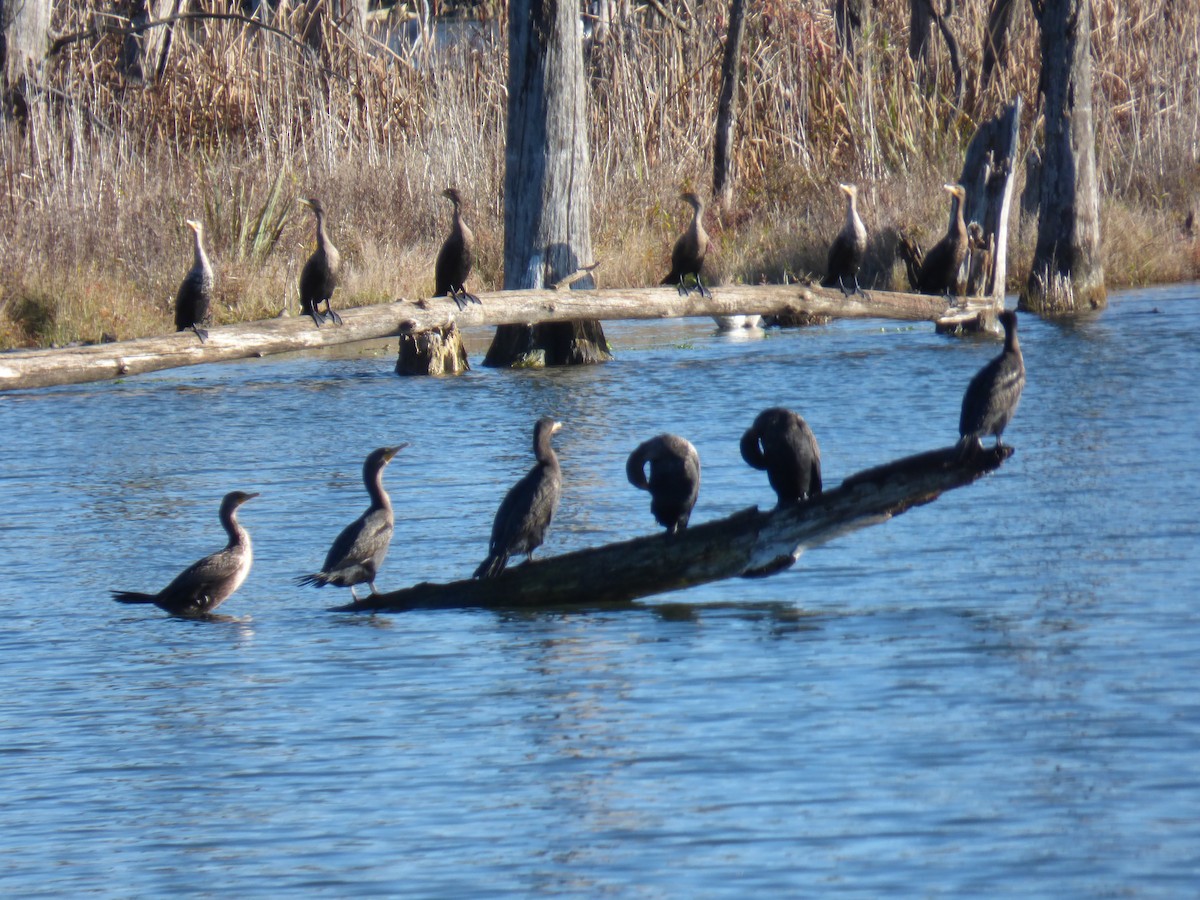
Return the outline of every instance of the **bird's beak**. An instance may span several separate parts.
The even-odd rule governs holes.
[[[248,500],[254,499],[260,496],[260,492],[253,492],[247,494],[245,498],[242,502],[244,503],[250,501]]]
[[[399,445],[386,448],[385,449],[384,457],[385,461],[389,461],[402,450],[411,445],[407,442],[403,442]]]
[[[555,421],[551,429],[551,434],[556,434],[562,429],[563,425],[561,421]]]

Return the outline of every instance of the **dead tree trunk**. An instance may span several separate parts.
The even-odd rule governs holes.
[[[980,96],[986,91],[998,69],[1002,69],[1007,65],[1012,33],[1020,24],[1024,0],[992,0],[984,36],[980,83]]]
[[[733,185],[733,135],[736,119],[741,47],[744,33],[745,15],[745,0],[731,0],[728,27],[723,58],[714,147],[713,198],[723,211],[728,211],[732,203]]]
[[[590,160],[586,129],[584,62],[580,38],[578,4],[567,0],[512,0],[509,9],[509,65],[505,187],[504,286],[506,290],[536,289],[554,284],[591,264],[590,211]],[[561,365],[599,362],[612,358],[598,319],[543,325],[516,325],[499,327],[483,363],[489,366]],[[595,286],[589,275],[574,284],[581,289]]]
[[[832,7],[838,44],[840,48],[852,61],[855,57],[857,36],[861,33],[863,16],[864,0],[834,0]]]
[[[21,78],[38,66],[47,53],[51,15],[49,0],[0,0],[0,87],[6,95],[11,87],[15,86]]]
[[[1098,182],[1096,172],[1092,107],[1091,38],[1090,0],[1034,0],[1034,11],[1040,26],[1041,70],[1039,89],[1044,106],[1044,135],[1038,215],[1038,231],[1033,262],[1020,303],[1021,308],[1046,315],[1067,314],[1084,309],[1096,309],[1106,306],[1106,291],[1101,253]]]
[[[929,47],[932,24],[936,24],[946,44],[954,83],[955,105],[962,106],[965,88],[962,70],[961,57],[958,42],[945,17],[937,11],[933,0],[910,0],[910,20],[909,55],[915,64],[922,70],[923,76],[930,71],[929,60]]]

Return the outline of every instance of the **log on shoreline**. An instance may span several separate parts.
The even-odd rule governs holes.
[[[482,302],[460,310],[447,298],[409,301],[339,310],[343,325],[316,328],[309,317],[280,318],[209,328],[209,340],[202,345],[191,331],[118,342],[53,349],[0,353],[0,391],[40,388],[113,379],[178,367],[311,349],[414,333],[455,324],[460,327],[592,319],[655,319],[744,314],[820,314],[841,317],[936,321],[948,310],[946,298],[895,292],[871,291],[847,297],[837,290],[794,284],[717,287],[711,299],[693,295],[682,299],[673,288],[656,287],[627,289],[506,291],[479,295]]]
[[[931,502],[944,492],[970,484],[998,467],[1014,453],[1010,447],[989,448],[963,455],[953,446],[900,459],[853,475],[836,488],[800,505],[765,511],[752,507],[725,518],[688,528],[675,536],[661,533],[537,560],[510,568],[494,578],[439,584],[424,582],[403,590],[377,594],[330,610],[341,612],[405,611],[419,609],[482,608],[500,609],[620,606],[648,596],[730,578],[766,576],[790,567],[803,551],[869,525],[879,524],[913,507]]]

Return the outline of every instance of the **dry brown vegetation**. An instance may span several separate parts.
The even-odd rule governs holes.
[[[287,36],[234,21],[202,20],[179,24],[162,82],[136,85],[118,73],[119,35],[73,41],[46,62],[40,87],[26,89],[27,109],[0,122],[0,158],[5,194],[0,221],[0,347],[169,331],[171,299],[192,258],[185,218],[203,218],[217,275],[219,323],[296,310],[296,278],[313,241],[311,219],[295,201],[299,196],[321,196],[349,269],[336,303],[346,306],[429,293],[435,253],[448,225],[449,206],[439,195],[450,183],[460,188],[482,247],[473,287],[485,291],[501,285],[505,52],[503,11],[449,49],[401,57],[380,42],[383,26],[326,25],[324,50],[318,53]],[[960,0],[950,21],[962,47],[968,97],[960,110],[949,96],[950,74],[939,38],[932,71],[918,71],[907,57],[907,3],[881,0],[872,6],[853,63],[838,50],[827,2],[768,0],[750,6],[736,147],[735,207],[723,216],[710,215],[714,269],[721,278],[752,282],[820,271],[841,210],[836,181],[857,181],[867,224],[878,236],[868,278],[883,286],[892,275],[890,234],[903,227],[927,239],[944,226],[947,211],[939,186],[957,175],[973,127],[1019,92],[1028,104],[1021,135],[1027,146],[1036,133],[1037,28],[1027,10],[1010,65],[985,94],[977,88],[986,0]],[[711,146],[726,3],[711,1],[680,9],[677,25],[643,9],[618,22],[590,48],[593,234],[601,284],[646,284],[658,281],[687,210],[676,198],[683,187],[704,192],[711,180]],[[1105,263],[1110,285],[1191,279],[1200,271],[1200,250],[1181,224],[1200,202],[1200,7],[1163,0],[1094,0],[1095,114],[1105,229]],[[1016,216],[1009,271],[1018,279],[1027,269],[1035,225]],[[96,9],[59,9],[58,34],[88,29]],[[280,30],[298,34],[299,21],[279,20]]]

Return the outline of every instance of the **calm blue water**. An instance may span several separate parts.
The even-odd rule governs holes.
[[[529,433],[538,414],[558,416],[565,497],[544,551],[548,555],[652,530],[647,497],[624,483],[625,454],[659,430],[679,431],[697,444],[705,470],[694,523],[774,500],[764,476],[741,464],[736,441],[759,408],[783,403],[803,413],[821,441],[827,485],[870,465],[953,442],[963,387],[999,345],[886,322],[845,322],[748,341],[718,335],[708,319],[609,326],[618,361],[582,370],[513,373],[479,369],[460,379],[401,379],[391,374],[394,346],[185,369],[109,384],[0,396],[0,596],[6,615],[0,633],[0,895],[115,896],[727,897],[937,895],[1182,896],[1200,884],[1200,286],[1119,294],[1103,316],[1067,326],[1020,317],[1030,382],[1007,438],[1018,454],[994,476],[898,518],[808,553],[794,569],[768,580],[719,582],[627,611],[514,614],[462,611],[355,616],[326,612],[348,592],[295,588],[291,578],[318,568],[334,535],[365,506],[359,466],[371,447],[410,440],[385,474],[399,521],[380,589],[466,576],[484,555],[492,516],[503,492],[530,464]],[[215,510],[232,488],[262,491],[241,513],[255,540],[256,564],[244,588],[221,608],[232,620],[200,624],[109,601],[108,589],[154,590],[223,541]],[[488,334],[471,335],[478,360]]]

